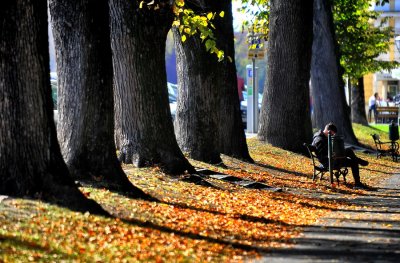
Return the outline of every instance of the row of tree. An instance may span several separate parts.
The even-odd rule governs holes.
[[[1,24],[0,39],[0,88],[2,93],[0,115],[0,193],[21,196],[36,196],[81,210],[89,209],[98,213],[105,213],[99,206],[83,197],[75,185],[74,180],[95,180],[112,189],[122,190],[137,198],[151,198],[130,183],[120,166],[116,152],[118,148],[120,161],[142,167],[156,164],[169,174],[196,173],[182,152],[195,159],[212,163],[221,163],[220,153],[251,162],[241,120],[235,70],[231,0],[174,1],[80,0],[49,0],[48,4],[55,41],[59,95],[59,118],[57,132],[53,122],[51,94],[49,79],[47,28],[47,4],[45,0],[5,0],[0,3]],[[288,2],[273,0],[268,2],[269,30],[267,78],[261,114],[259,139],[291,151],[302,152],[302,143],[311,139],[311,122],[309,104],[309,88],[310,70],[316,67],[324,74],[339,66],[332,29],[329,35],[318,35],[318,17],[329,13],[331,6],[326,6],[322,0],[294,0]],[[338,83],[311,73],[312,83],[324,78],[326,82],[314,86],[315,97],[321,96],[321,101],[314,100],[314,111],[332,114],[320,118],[336,121],[344,131],[352,131],[344,96],[329,104],[320,88],[341,96]],[[170,117],[165,64],[165,41],[172,24],[176,26],[174,30],[177,59],[179,94],[175,124]],[[312,58],[313,49],[332,52]],[[323,21],[325,27],[334,20],[328,18]],[[215,55],[221,60],[222,53],[226,59],[219,62]],[[319,65],[327,59],[331,64]],[[209,31],[211,21],[215,30]],[[337,71],[334,76],[338,80]]]
[[[49,78],[47,28],[47,4],[45,0],[37,1],[2,1],[1,8],[2,29],[1,34],[1,88],[3,93],[1,115],[1,162],[0,167],[1,193],[19,196],[39,196],[46,200],[67,204],[77,209],[87,209],[88,203],[79,201],[84,198],[77,189],[73,180],[97,180],[110,188],[124,191],[135,197],[148,198],[142,191],[131,184],[118,163],[116,148],[120,151],[119,160],[128,163],[133,163],[139,167],[157,164],[170,174],[195,173],[194,169],[182,153],[182,148],[193,158],[213,163],[221,162],[219,154],[224,153],[252,162],[248,151],[239,108],[234,61],[225,61],[219,63],[215,56],[206,51],[200,40],[218,39],[218,46],[224,46],[226,56],[234,59],[231,1],[205,1],[191,2],[190,9],[201,14],[200,23],[214,18],[215,36],[202,36],[207,30],[197,32],[192,26],[177,29],[174,34],[182,40],[188,29],[200,38],[191,38],[185,43],[178,41],[178,64],[181,86],[176,126],[178,141],[175,136],[169,109],[165,65],[165,41],[175,16],[185,23],[185,14],[173,11],[178,6],[183,7],[182,3],[173,4],[169,1],[143,1],[109,0],[111,1],[82,0],[78,1],[50,0],[48,4],[54,37],[57,63],[59,98],[58,106],[59,114],[57,133],[52,119],[51,98]],[[221,56],[220,52],[210,40],[207,48]],[[89,202],[95,211],[102,212],[93,202]]]
[[[377,19],[379,14],[370,9],[371,1],[365,0],[348,1],[344,0],[336,0],[292,1],[285,3],[273,0],[267,0],[251,1],[243,0],[244,8],[248,10],[248,4],[256,3],[261,7],[252,13],[259,24],[265,24],[264,19],[269,21],[267,81],[264,88],[263,103],[260,120],[260,131],[257,138],[279,147],[296,152],[301,152],[301,141],[309,141],[311,136],[311,124],[309,116],[309,83],[311,71],[311,94],[313,110],[313,127],[323,128],[326,123],[331,121],[335,122],[346,142],[357,145],[357,140],[352,129],[351,121],[367,124],[365,113],[364,93],[362,79],[365,74],[386,69],[391,69],[398,66],[398,62],[378,61],[377,56],[388,51],[393,33],[391,27],[375,26],[370,21]],[[349,86],[353,83],[357,84],[352,90],[352,112],[346,102],[344,90],[344,76],[350,80]],[[383,0],[376,4],[383,4],[389,1]],[[267,9],[271,12],[258,12]]]

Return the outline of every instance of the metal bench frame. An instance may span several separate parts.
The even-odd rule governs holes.
[[[382,142],[379,135],[377,134],[371,134],[372,137],[374,141],[376,148],[376,152],[377,158],[380,158],[386,156],[392,156],[392,161],[397,161],[397,160],[399,156],[399,144],[395,141],[386,141]]]

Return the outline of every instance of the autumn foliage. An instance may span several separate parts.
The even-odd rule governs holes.
[[[248,146],[256,164],[248,164],[235,159],[223,156],[225,167],[210,165],[190,160],[194,166],[233,175],[245,179],[261,182],[270,186],[281,188],[281,192],[243,188],[233,183],[215,179],[206,179],[212,186],[197,185],[189,182],[165,175],[157,167],[140,169],[127,165],[123,167],[132,183],[160,201],[154,202],[133,199],[117,193],[89,186],[79,188],[87,197],[95,200],[115,217],[110,218],[78,213],[37,201],[11,198],[0,201],[0,262],[28,261],[59,262],[63,260],[77,262],[235,262],[250,258],[258,257],[272,247],[290,246],[305,226],[310,225],[330,211],[348,206],[345,201],[337,202],[334,197],[339,195],[344,199],[364,194],[365,191],[351,189],[351,175],[348,176],[349,185],[331,185],[326,178],[321,181],[311,182],[312,170],[309,158],[263,144],[254,139],[248,139]],[[377,160],[374,155],[359,154],[370,161],[370,165],[360,170],[363,182],[372,187],[391,175],[399,167],[389,159]]]

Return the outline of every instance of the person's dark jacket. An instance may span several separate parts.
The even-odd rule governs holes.
[[[328,139],[325,135],[322,130],[320,130],[314,134],[313,139],[312,145],[314,146],[316,150],[316,154],[319,161],[326,167],[327,167],[329,162],[328,157]]]

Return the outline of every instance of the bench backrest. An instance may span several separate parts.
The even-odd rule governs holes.
[[[316,161],[315,161],[317,157],[316,154],[316,148],[311,144],[303,143],[303,145],[307,148],[309,155],[312,160],[313,164],[313,166],[316,166]]]
[[[376,107],[376,109],[377,113],[386,112],[394,114],[398,114],[399,110],[399,107],[391,107],[384,106],[380,106]]]

